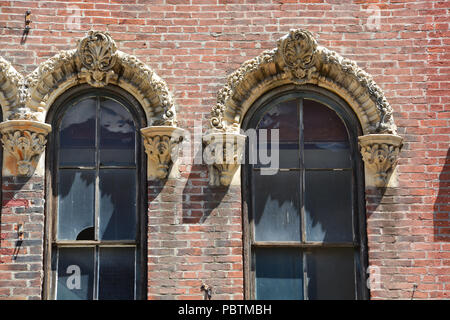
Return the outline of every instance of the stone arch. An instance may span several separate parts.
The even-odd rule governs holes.
[[[6,61],[4,58],[0,57],[0,105],[2,109],[2,113],[3,117],[7,118],[7,116],[11,111],[14,107],[20,104],[20,89],[23,88],[23,83],[24,77],[18,72],[17,72],[10,62]]]
[[[132,94],[141,104],[145,112],[148,125],[172,125],[176,124],[175,115],[175,108],[172,97],[167,85],[152,69],[135,57],[117,49],[114,41],[107,32],[91,31],[84,38],[78,41],[78,45],[76,49],[61,51],[51,58],[42,63],[30,74],[18,81],[18,90],[23,93],[22,101],[10,101],[8,120],[29,119],[44,122],[47,111],[57,97],[69,88],[80,84],[87,83],[94,87],[101,87],[111,84],[119,86]],[[8,92],[8,96],[17,96],[16,92]],[[16,78],[10,78],[10,83]]]
[[[118,50],[114,41],[107,32],[89,31],[85,37],[79,40],[76,49],[61,51],[51,58],[42,63],[30,74],[24,77],[17,72],[10,63],[0,57],[0,103],[4,110],[4,121],[0,125],[3,146],[8,152],[7,156],[11,164],[4,172],[9,175],[32,175],[45,148],[47,134],[51,131],[51,126],[45,123],[46,115],[56,98],[70,88],[86,83],[94,87],[100,88],[111,84],[120,87],[135,97],[144,110],[148,127],[140,129],[148,158],[148,175],[150,179],[163,179],[167,177],[172,160],[171,152],[182,140],[183,130],[176,128],[176,112],[172,96],[167,85],[152,69],[135,57]]]
[[[358,138],[361,149],[361,154],[366,166],[366,184],[381,187],[387,186],[391,175],[396,164],[403,139],[397,135],[397,129],[394,121],[392,108],[380,88],[369,74],[361,69],[355,62],[345,58],[333,51],[319,45],[313,35],[307,30],[297,29],[290,32],[278,40],[277,48],[265,51],[258,56],[243,63],[240,68],[228,76],[226,83],[218,92],[216,105],[212,108],[210,118],[211,132],[204,136],[204,143],[209,146],[225,140],[234,141],[234,147],[223,144],[223,150],[233,148],[236,161],[226,166],[216,163],[210,166],[211,184],[229,184],[239,165],[238,159],[242,158],[242,145],[244,138],[239,132],[246,113],[257,99],[272,89],[289,84],[305,85],[310,84],[325,88],[341,97],[352,108],[360,123],[364,135]]]
[[[369,74],[358,67],[356,63],[339,55],[335,52],[318,45],[317,41],[309,31],[299,29],[292,30],[278,41],[277,48],[265,51],[258,56],[246,62],[238,69],[228,76],[225,86],[219,90],[216,106],[212,109],[210,121],[212,128],[222,131],[235,131],[239,129],[245,114],[255,100],[269,90],[287,84],[311,84],[328,89],[344,99],[352,108],[360,121],[364,134],[384,133],[396,134],[396,128],[392,114],[392,109],[382,91],[377,85]]]

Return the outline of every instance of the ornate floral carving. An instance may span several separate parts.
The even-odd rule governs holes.
[[[377,133],[396,134],[396,128],[392,114],[392,109],[381,90],[376,84],[370,75],[358,67],[356,63],[339,55],[335,52],[318,45],[311,33],[301,29],[291,31],[278,41],[278,47],[273,50],[264,52],[259,56],[246,62],[237,70],[229,76],[225,85],[218,93],[217,104],[212,108],[210,122],[212,128],[222,131],[237,132],[244,116],[251,104],[266,91],[281,85],[292,83],[297,84],[313,84],[324,87],[337,93],[349,102],[359,119],[365,134]]]
[[[359,143],[361,150],[361,154],[367,168],[372,171],[376,187],[384,187],[387,185],[389,173],[392,171],[397,163],[403,139],[399,136],[387,134],[373,134],[359,137]]]
[[[205,145],[205,159],[209,167],[209,183],[216,186],[221,185],[226,186],[230,185],[234,175],[242,162],[246,136],[238,133],[213,132],[204,136],[203,141]]]
[[[317,43],[312,34],[308,31],[299,29],[301,30],[291,30],[289,34],[280,39],[278,43],[278,49],[286,66],[284,68],[286,72],[291,72],[292,76],[300,80],[305,79],[310,79],[313,72],[316,72],[315,62],[316,64]]]
[[[113,69],[117,60],[116,50],[117,50],[115,43],[107,32],[89,31],[88,35],[79,42],[77,55],[78,54],[82,65],[80,77],[85,78],[89,84],[95,87],[101,87],[105,86],[113,79],[118,79]]]
[[[165,126],[153,126],[141,129],[144,143],[145,151],[148,157],[148,176],[149,180],[161,179],[165,179],[168,175],[171,166],[174,161],[176,161],[176,156],[178,153],[178,147],[183,139],[183,130],[175,127]]]
[[[78,43],[77,49],[58,52],[55,56],[43,62],[30,74],[24,78],[7,61],[0,57],[0,103],[3,109],[5,119],[14,120],[28,120],[43,121],[50,106],[60,94],[71,87],[81,84],[87,83],[95,87],[100,87],[112,84],[122,87],[133,95],[143,107],[149,125],[176,125],[176,115],[175,106],[167,85],[153,70],[134,56],[118,51],[115,43],[107,32],[91,31]]]
[[[12,120],[0,123],[0,130],[2,134],[1,140],[4,148],[7,154],[5,167],[9,170],[9,174],[24,176],[31,176],[33,173],[40,156],[45,151],[46,137],[51,129],[50,125],[33,121],[21,120]]]

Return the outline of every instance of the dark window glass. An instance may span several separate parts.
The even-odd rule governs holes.
[[[326,248],[314,250],[306,255],[308,280],[308,293],[309,299],[323,299],[328,300],[333,299],[348,300],[355,299],[355,269],[354,262],[355,250],[351,248],[339,248],[327,249]]]
[[[251,237],[248,237],[253,278],[249,282],[253,291],[251,298],[264,299],[355,299],[358,285],[355,266],[361,266],[355,218],[357,214],[355,205],[356,181],[354,163],[356,133],[346,130],[358,121],[333,99],[309,93],[290,93],[285,96],[278,96],[271,102],[267,102],[254,112],[247,128],[256,128],[260,137],[263,129],[280,129],[280,170],[270,170],[260,163],[248,163],[245,175],[249,182],[251,198],[248,203]],[[255,152],[266,152],[273,144],[265,148],[259,142]],[[247,160],[253,150],[249,139]],[[268,132],[267,136],[269,141],[272,133]]]
[[[58,260],[57,285],[57,299],[64,300],[85,300],[93,298],[94,272],[94,248],[60,248],[57,250]]]
[[[136,174],[135,169],[101,169],[99,177],[100,183],[100,239],[105,240],[134,240],[136,231]]]
[[[135,248],[110,248],[106,247],[104,248],[100,248],[99,269],[99,299],[114,300],[129,300],[134,299],[135,258]]]
[[[305,176],[305,205],[306,227],[306,236],[308,241],[318,241],[331,242],[352,241],[352,218],[353,214],[352,205],[352,175],[351,171],[306,171]]]
[[[259,248],[255,250],[256,262],[256,298],[268,300],[290,300],[303,299],[303,269],[301,255],[301,251],[294,249],[280,249],[276,250],[263,248]]]
[[[304,158],[306,168],[351,168],[351,163],[350,152],[347,131],[342,121],[336,113],[336,112],[322,104],[313,100],[303,99],[304,141]]]
[[[67,110],[61,122],[59,136],[59,164],[62,165],[93,166],[95,163],[95,135],[96,103],[96,98],[87,98],[76,103]]]
[[[103,96],[98,92],[85,97],[81,97],[78,101],[63,108],[59,124],[60,131],[55,133],[59,138],[55,148],[59,162],[56,168],[57,198],[57,231],[52,253],[57,276],[54,298],[61,299],[134,299],[136,295],[136,260],[138,243],[137,230],[137,201],[138,181],[136,157],[137,152],[136,125],[132,112],[115,95]],[[82,281],[73,285],[70,271],[81,275]]]
[[[95,170],[84,170],[62,169],[59,175],[59,195],[58,199],[59,203],[58,230],[58,239],[63,240],[76,240],[82,232],[90,228],[94,227],[94,215],[95,175]]]
[[[101,165],[135,165],[135,124],[129,111],[116,101],[109,99],[101,98],[100,123],[100,161]]]
[[[300,185],[300,171],[279,172],[274,175],[264,175],[264,171],[254,171],[252,185],[254,186],[255,196],[253,204],[255,208],[255,241],[300,241],[300,200],[298,197]]]
[[[271,150],[276,147],[279,151],[279,168],[298,168],[300,164],[299,153],[299,129],[298,100],[290,100],[276,105],[264,114],[257,127],[258,147],[259,153],[257,167],[268,167],[272,165],[269,163],[265,163],[264,159],[260,157],[260,154],[266,155],[270,158],[272,155]],[[272,145],[273,130],[278,130],[279,143],[276,145]],[[261,144],[260,136],[266,144]],[[265,133],[262,132],[266,129]]]

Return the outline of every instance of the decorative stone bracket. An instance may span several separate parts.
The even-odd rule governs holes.
[[[399,154],[402,144],[403,138],[399,136],[391,134],[371,134],[358,137],[362,157],[368,170],[365,172],[372,175],[375,186],[380,187],[387,187],[389,180],[389,176],[394,169],[397,163]]]
[[[184,130],[176,127],[168,126],[152,126],[141,129],[145,150],[148,157],[148,180],[166,179],[168,175],[172,164],[176,161],[176,157],[178,154],[178,145],[182,142],[184,134]]]
[[[246,136],[235,132],[215,132],[204,135],[203,142],[205,146],[205,160],[209,166],[209,183],[216,186],[221,185],[226,186],[230,185],[234,175],[242,162],[245,146]]]
[[[4,160],[5,161],[4,166],[5,174],[15,176],[31,176],[35,170],[41,154],[45,151],[46,138],[52,127],[48,124],[30,120],[10,120],[5,122],[0,123],[0,131],[2,135],[2,143],[5,151]]]

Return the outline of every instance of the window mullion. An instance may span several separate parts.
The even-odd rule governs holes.
[[[301,242],[302,244],[306,243],[306,226],[305,209],[304,192],[305,180],[304,157],[304,140],[303,105],[303,98],[300,98],[298,106],[299,110],[299,122],[300,126],[299,131],[299,152],[300,184],[300,208]],[[307,281],[308,281],[306,256],[305,247],[301,251],[303,271],[303,296],[304,300],[309,300],[308,291],[308,286]]]
[[[95,240],[99,241],[99,116],[100,108],[99,103],[100,99],[101,98],[97,97],[96,114],[96,119],[95,123],[96,127],[95,144],[95,153],[96,157],[95,162],[95,204],[94,212],[95,222]]]
[[[101,97],[97,96],[95,131],[95,168],[95,207],[94,211],[95,221],[95,240],[98,241],[100,240],[99,233],[99,197],[100,193],[99,186],[99,159],[100,161],[99,152],[99,136],[100,136],[99,132],[100,104],[100,98]],[[97,244],[94,251],[95,256],[94,259],[94,272],[93,299],[98,301],[98,296],[99,266],[99,247]]]

